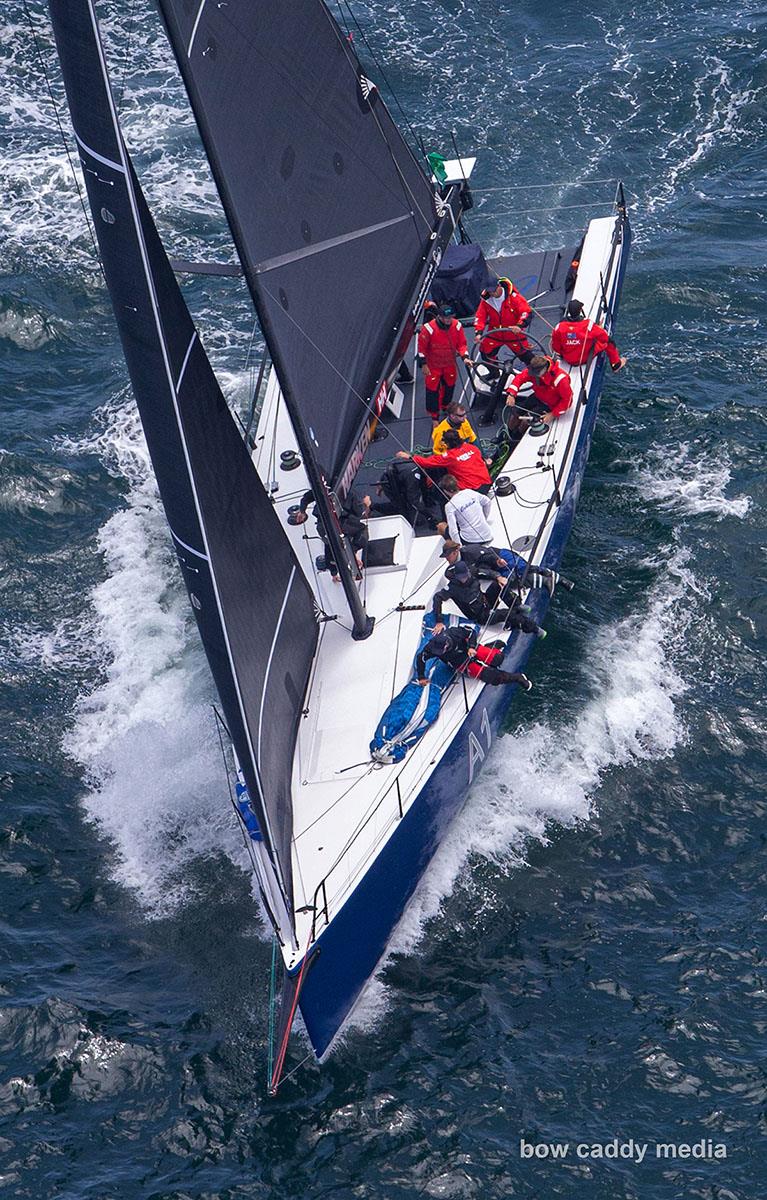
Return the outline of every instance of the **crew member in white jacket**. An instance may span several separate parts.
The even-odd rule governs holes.
[[[493,532],[488,521],[492,504],[491,497],[471,489],[461,489],[455,477],[449,474],[440,479],[438,486],[446,500],[445,512],[446,522],[437,527],[451,539],[466,545],[484,545],[492,542]]]

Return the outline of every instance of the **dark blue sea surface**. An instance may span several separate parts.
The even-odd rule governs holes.
[[[764,476],[766,417],[767,16],[757,3],[514,3],[408,0],[356,4],[353,13],[427,149],[478,153],[470,231],[491,254],[556,244],[609,202],[616,176],[627,181],[635,239],[617,333],[630,367],[609,381],[565,568],[578,588],[556,599],[532,667],[535,692],[513,706],[508,729],[396,934],[390,959],[368,990],[357,1019],[324,1067],[305,1062],[273,1101],[265,1097],[269,948],[227,798],[210,707],[213,691],[172,559],[101,277],[22,4],[7,0],[0,43],[0,377],[1,708],[0,1194],[37,1200],[228,1200],[422,1197],[754,1200],[767,1194],[767,1013]],[[149,0],[98,3],[127,138],[168,248],[176,255],[229,257],[229,239],[169,51]],[[254,367],[252,309],[238,280],[204,280],[184,286],[231,402],[246,405]],[[62,93],[44,4],[28,4],[57,101]],[[726,1157],[656,1158],[656,1143],[701,1143],[726,1147]],[[519,1142],[567,1145],[566,1158],[522,1157]],[[357,28],[354,41],[373,78],[382,79]],[[298,1067],[307,1047],[296,1038],[287,1067]],[[592,1157],[617,1139],[625,1157]]]

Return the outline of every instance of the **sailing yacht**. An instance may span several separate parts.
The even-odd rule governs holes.
[[[414,658],[433,628],[432,596],[444,580],[443,538],[435,528],[390,505],[374,507],[368,519],[368,549],[361,580],[338,515],[353,485],[375,494],[376,481],[395,450],[429,446],[419,371],[413,384],[397,382],[402,362],[414,367],[414,336],[439,272],[457,243],[465,242],[473,159],[450,160],[438,180],[402,135],[323,0],[158,0],[167,35],[183,79],[268,351],[258,380],[258,427],[246,437],[227,405],[159,236],[121,132],[93,0],[49,0],[73,128],[117,325],[176,554],[220,701],[219,721],[228,750],[234,806],[248,845],[264,909],[280,945],[286,976],[271,1087],[283,1071],[290,1027],[298,1008],[317,1056],[326,1054],[384,953],[392,931],[490,751],[515,690],[435,669],[404,727],[374,742],[386,712],[414,686]],[[553,424],[531,427],[516,444],[500,435],[503,481],[496,480],[490,516],[494,547],[520,554],[533,566],[557,568],[571,527],[598,409],[604,366],[603,355],[570,369],[575,401]],[[609,330],[614,324],[631,239],[621,188],[612,209],[589,223],[580,241],[489,263],[537,303],[529,337],[539,347],[573,295]],[[502,633],[503,669],[521,672],[536,638],[519,630]],[[524,574],[518,592],[536,621],[542,621],[551,597],[536,574]],[[466,398],[479,404],[494,375],[478,363],[464,387]],[[310,493],[321,530],[294,517]],[[328,556],[337,564],[338,583],[326,569]]]

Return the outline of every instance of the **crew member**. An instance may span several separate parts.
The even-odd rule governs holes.
[[[441,478],[439,486],[445,502],[445,521],[437,525],[438,531],[446,535],[452,540],[467,545],[488,545],[492,539],[493,533],[488,521],[492,504],[490,496],[472,489],[462,488],[454,476],[449,474]]]
[[[523,329],[529,323],[532,311],[529,303],[508,278],[495,278],[484,291],[476,312],[474,326],[476,339],[480,340],[480,350],[485,359],[495,360],[502,346],[507,346],[511,353],[527,364],[533,354],[529,340],[524,336]],[[503,329],[502,333],[492,334],[493,329]]]
[[[516,411],[508,422],[509,432],[519,431],[532,416],[540,416],[544,424],[549,424],[572,405],[573,396],[570,375],[545,355],[535,355],[524,370],[517,374],[506,388],[507,405],[514,409],[518,392],[524,384],[531,384],[533,395],[520,404],[521,413]]]
[[[413,528],[424,526],[434,529],[443,516],[441,503],[435,488],[427,487],[427,475],[412,462],[395,458],[386,467],[377,483],[377,497],[372,510],[375,515],[389,515],[396,513],[403,515]]]
[[[454,387],[457,380],[457,357],[466,361],[469,357],[466,339],[460,322],[455,316],[455,310],[451,305],[443,304],[437,308],[435,317],[424,324],[418,336],[418,362],[424,374],[425,380],[426,408],[433,421],[438,422],[441,414],[452,401]]]
[[[545,587],[552,596],[558,583],[569,592],[574,588],[573,582],[552,569],[530,564],[521,556],[510,550],[501,551],[490,545],[474,543],[463,543],[447,538],[441,552],[450,567],[462,559],[473,570],[478,578],[499,580],[503,579],[507,594],[500,593],[505,603],[510,603],[522,584],[523,576],[526,587],[533,588]]]
[[[424,687],[429,681],[425,674],[427,659],[438,658],[458,672],[463,673],[495,686],[517,683],[526,691],[532,690],[532,683],[525,674],[507,672],[494,665],[503,660],[503,644],[493,646],[478,645],[475,631],[465,624],[446,628],[442,626],[435,628],[434,634],[417,656],[416,663],[417,682]]]
[[[444,443],[443,435],[450,429],[456,430],[463,442],[476,443],[477,437],[468,419],[466,408],[460,403],[453,401],[447,408],[445,412],[445,419],[438,424],[434,426],[432,433],[432,445],[434,454],[444,454],[447,449]]]
[[[511,607],[499,608],[497,603],[508,580],[498,575],[487,591],[482,590],[477,573],[460,559],[455,565],[447,569],[446,574],[448,581],[447,586],[437,591],[433,599],[433,614],[436,619],[435,632],[442,626],[442,604],[450,599],[466,617],[480,625],[504,624],[506,628],[517,628],[528,634],[534,634],[540,638],[546,638],[546,632],[528,615],[529,611],[518,603],[518,598],[511,595]]]
[[[586,318],[583,303],[573,299],[567,305],[565,318],[556,325],[551,335],[551,350],[569,365],[581,365],[604,352],[614,372],[621,370],[627,364],[627,359],[621,356],[615,344],[602,326]]]
[[[461,488],[473,489],[486,494],[490,490],[491,480],[485,459],[479,447],[462,441],[458,432],[453,429],[447,429],[442,436],[446,449],[444,454],[423,455],[411,454],[404,451],[397,452],[397,458],[410,459],[423,469],[431,472],[450,473],[456,478]]]
[[[368,532],[366,520],[369,515],[372,502],[370,496],[359,497],[355,489],[350,489],[341,506],[338,516],[340,528],[353,550],[357,567],[357,580],[362,578],[361,572],[364,565],[364,556],[368,540]],[[331,573],[333,582],[340,582],[340,578],[324,528],[317,516],[317,529],[325,545],[325,566]],[[304,524],[308,518],[307,507],[316,501],[312,490],[305,493],[301,499],[298,511],[293,516],[293,524]]]

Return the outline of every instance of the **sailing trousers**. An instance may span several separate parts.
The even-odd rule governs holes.
[[[495,381],[482,418],[482,424],[489,424],[493,421],[510,373],[510,360],[504,364],[506,369],[501,372],[497,380]],[[526,366],[533,357],[533,349],[527,349],[516,353],[516,358],[520,359]],[[486,359],[494,361],[500,347],[497,347],[492,353],[484,355]]]
[[[534,620],[521,610],[519,603],[519,585],[516,579],[512,578],[502,587],[496,582],[491,583],[484,593],[485,598],[489,606],[495,605],[498,601],[509,606],[508,609],[495,610],[503,616],[505,628],[518,629],[527,634],[537,634],[540,627]]]
[[[425,377],[425,399],[427,411],[434,421],[441,419],[445,410],[451,402],[453,397],[455,384],[457,380],[457,370],[454,366],[445,368],[430,370]]]
[[[527,364],[533,356],[534,352],[528,339],[522,335],[517,335],[509,333],[503,333],[499,335],[483,337],[480,343],[480,352],[485,359],[492,361],[496,359],[502,346],[506,346],[515,356]]]
[[[496,686],[522,682],[524,677],[517,673],[511,673],[498,668],[495,664],[501,661],[503,657],[503,650],[479,644],[476,649],[476,656],[467,662],[466,666],[462,668],[463,672],[473,678],[479,677],[483,683],[487,683]]]
[[[499,624],[507,620],[510,614],[508,609],[497,609],[493,610],[492,606],[500,591],[496,584],[496,594],[491,597],[491,588],[481,594],[482,599],[472,603],[463,603],[454,596],[450,597],[465,616],[481,626]]]

